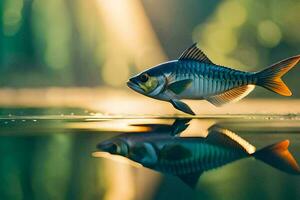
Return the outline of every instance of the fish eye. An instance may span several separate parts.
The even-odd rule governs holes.
[[[118,145],[114,143],[112,143],[110,149],[109,148],[110,152],[111,153],[116,153],[118,148]]]
[[[141,82],[147,82],[149,78],[149,75],[147,74],[143,74],[139,76],[141,77],[139,78]]]
[[[115,153],[121,155],[126,156],[128,152],[128,146],[126,145],[127,144],[121,141],[116,141],[114,144],[115,149]]]

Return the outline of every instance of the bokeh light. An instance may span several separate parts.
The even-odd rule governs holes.
[[[270,47],[274,47],[278,45],[282,37],[281,31],[279,27],[273,22],[268,20],[267,20],[260,22],[258,25],[257,31],[258,33],[258,38],[260,42],[263,46]]]

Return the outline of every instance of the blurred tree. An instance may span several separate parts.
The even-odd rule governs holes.
[[[2,35],[1,39],[2,53],[2,63],[1,67],[7,69],[8,67],[10,71],[24,69],[29,69],[37,67],[36,62],[35,50],[33,40],[33,35],[31,27],[31,12],[30,10],[32,3],[31,1],[13,0],[6,0],[2,2],[2,11],[1,15],[2,21]]]

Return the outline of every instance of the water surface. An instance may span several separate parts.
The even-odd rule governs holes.
[[[78,109],[22,109],[2,108],[1,112],[0,127],[0,199],[250,199],[300,199],[300,176],[288,174],[251,157],[243,159],[203,173],[194,190],[176,177],[169,174],[163,174],[137,165],[124,159],[118,159],[107,157],[96,157],[92,154],[97,151],[97,144],[112,137],[125,133],[144,134],[154,132],[155,128],[166,129],[174,123],[175,119],[170,116],[164,117],[112,117],[95,115],[89,111]],[[290,151],[296,160],[300,161],[300,121],[298,115],[256,115],[217,115],[215,116],[199,116],[189,122],[190,126],[182,133],[186,136],[196,135],[204,135],[208,128],[216,124],[232,131],[259,149],[263,147],[286,139],[290,140]],[[145,126],[136,126],[141,124]]]

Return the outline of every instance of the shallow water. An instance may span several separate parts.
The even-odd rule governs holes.
[[[1,112],[0,127],[0,199],[155,199],[272,199],[300,199],[300,176],[288,174],[251,157],[235,161],[221,167],[204,172],[200,177],[195,189],[192,189],[175,176],[168,174],[164,174],[139,166],[122,158],[98,157],[93,153],[98,151],[97,147],[99,143],[118,135],[126,133],[143,134],[147,133],[151,134],[160,130],[167,130],[176,120],[170,116],[162,118],[142,116],[126,118],[97,115],[89,111],[77,109],[22,109],[2,108]],[[235,133],[259,149],[266,146],[286,139],[290,140],[290,151],[296,160],[300,161],[300,118],[296,115],[275,115],[271,116],[263,115],[237,115],[233,116],[218,115],[216,116],[200,116],[190,121],[187,129],[182,132],[182,137],[187,136],[204,137],[209,128],[216,124]]]

